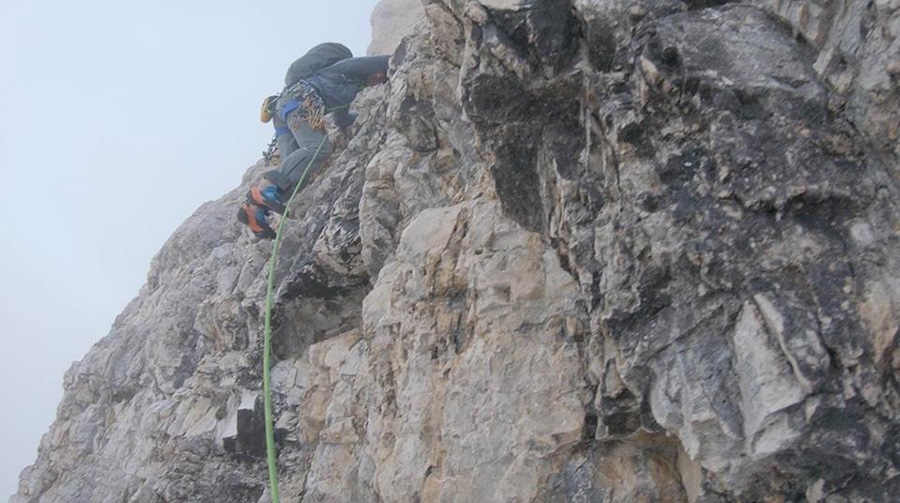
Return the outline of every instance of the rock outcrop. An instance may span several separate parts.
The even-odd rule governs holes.
[[[381,0],[375,7],[371,15],[372,35],[372,40],[367,50],[367,55],[388,55],[393,53],[404,37],[413,35],[418,27],[425,23],[425,18],[421,0]]]
[[[302,193],[289,220],[277,274],[274,389],[282,501],[297,502],[827,502],[890,502],[900,494],[900,209],[898,205],[900,1],[423,0],[428,23],[394,51],[390,83],[364,91],[354,104],[360,113],[350,141],[339,137],[329,168]],[[104,339],[65,375],[65,396],[35,464],[24,471],[14,503],[163,502],[268,502],[260,406],[262,305],[271,243],[252,241],[232,216],[244,192],[270,168],[259,162],[232,193],[203,206],[181,226],[154,259],[147,283]]]

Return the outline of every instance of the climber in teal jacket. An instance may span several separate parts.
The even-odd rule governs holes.
[[[281,159],[279,167],[265,175],[265,179],[251,188],[238,213],[238,218],[259,238],[270,239],[276,236],[268,222],[271,212],[284,213],[286,198],[290,197],[305,171],[304,185],[322,168],[332,151],[325,129],[325,116],[330,114],[338,126],[346,130],[356,117],[349,111],[350,104],[363,87],[385,81],[389,57],[383,56],[354,58],[348,48],[338,43],[324,43],[313,48],[289,67],[285,79],[285,87],[280,95],[267,97],[263,104],[260,119],[264,122],[272,121],[275,128],[276,141]]]

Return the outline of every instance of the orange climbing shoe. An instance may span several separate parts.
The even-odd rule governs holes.
[[[281,190],[277,185],[272,182],[267,180],[262,180],[259,184],[252,186],[247,195],[248,202],[252,203],[258,206],[263,206],[279,214],[284,214],[285,206],[282,200]]]
[[[276,233],[268,224],[267,220],[269,212],[268,208],[254,204],[250,202],[244,202],[238,212],[237,217],[240,222],[248,226],[257,238],[262,239],[275,239]]]

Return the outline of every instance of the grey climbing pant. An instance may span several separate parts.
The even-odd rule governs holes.
[[[310,180],[322,167],[332,153],[332,148],[325,132],[311,128],[308,122],[304,119],[302,109],[297,109],[286,115],[287,123],[282,122],[279,117],[274,118],[276,128],[285,126],[290,130],[290,134],[281,134],[276,137],[276,141],[281,157],[281,162],[278,169],[270,172],[266,175],[267,179],[275,183],[285,194],[291,194],[305,171],[309,171],[304,179],[304,186],[308,184]],[[298,187],[298,191],[305,187]]]

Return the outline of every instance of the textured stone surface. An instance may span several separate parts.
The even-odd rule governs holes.
[[[374,55],[393,54],[403,37],[412,35],[424,21],[424,12],[421,0],[381,0],[376,5],[371,15],[372,35],[372,40],[367,50],[367,55]]]
[[[422,5],[429,24],[396,48],[389,83],[361,93],[353,138],[339,138],[329,167],[303,192],[290,220],[277,275],[273,380],[283,502],[767,502],[891,502],[900,494],[900,348],[900,213],[898,209],[897,2],[554,0],[524,1],[427,0]],[[260,342],[265,271],[272,245],[251,241],[232,215],[241,196],[267,167],[252,167],[237,190],[197,210],[157,254],[142,292],[117,319],[111,332],[65,375],[66,394],[34,465],[24,470],[15,502],[181,502],[262,503],[269,501],[260,430]]]
[[[897,83],[900,76],[900,4],[895,0],[860,1],[854,2],[795,0],[760,0],[754,3],[767,8],[791,25],[794,31],[817,50],[814,68],[833,89],[832,108],[840,111],[859,128],[876,148],[899,154],[900,124],[900,90]]]

